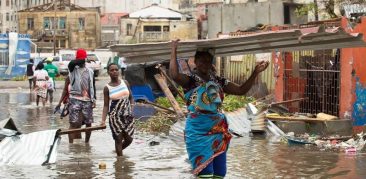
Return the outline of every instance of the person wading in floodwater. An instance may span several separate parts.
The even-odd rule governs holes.
[[[30,59],[28,65],[27,63],[26,73],[29,83],[29,87],[30,93],[32,89],[34,70],[35,72],[34,60],[32,59]]]
[[[118,157],[123,155],[123,150],[131,144],[133,140],[132,136],[134,132],[134,119],[132,115],[132,109],[133,99],[131,91],[129,85],[127,81],[119,78],[119,69],[117,64],[112,63],[108,65],[107,70],[110,77],[110,82],[105,86],[103,91],[104,97],[104,104],[102,116],[102,121],[101,125],[105,126],[106,117],[108,112],[109,116],[109,125],[111,129],[113,138],[115,141],[115,149]]]
[[[42,62],[41,62],[36,66],[33,78],[34,85],[34,89],[37,97],[36,98],[36,104],[38,107],[39,103],[40,98],[42,101],[43,106],[45,106],[47,94],[47,82],[49,78],[48,74],[46,70],[44,70],[44,66]]]
[[[185,98],[187,101],[187,107],[189,112],[186,119],[185,138],[186,147],[189,159],[193,168],[193,173],[200,178],[224,178],[226,174],[226,155],[231,137],[231,135],[228,130],[228,124],[225,116],[219,107],[223,104],[224,93],[236,95],[245,95],[250,89],[259,73],[265,70],[268,66],[268,62],[262,62],[255,66],[254,71],[247,81],[240,85],[236,84],[218,76],[214,73],[213,64],[213,57],[208,51],[197,51],[194,60],[196,68],[190,75],[179,73],[177,61],[177,54],[178,40],[172,40],[171,59],[169,69],[170,74],[174,81],[183,87],[185,92]]]
[[[95,80],[93,70],[86,67],[85,65],[85,61],[87,57],[87,52],[83,49],[78,49],[76,52],[76,59],[71,61],[68,66],[69,70],[69,76],[65,79],[65,83],[63,91],[60,99],[56,109],[60,108],[61,104],[67,95],[69,95],[69,117],[70,129],[74,129],[81,128],[85,123],[86,127],[91,127],[93,120],[93,109],[96,105],[95,84]],[[73,143],[73,139],[77,138],[80,133],[70,133],[69,136],[69,143]],[[85,134],[85,142],[88,143],[91,135],[91,131],[87,131]],[[68,90],[69,86],[70,88],[69,93]]]

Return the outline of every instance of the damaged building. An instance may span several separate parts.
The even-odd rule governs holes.
[[[204,27],[208,27],[202,29],[203,35],[207,34],[208,38],[215,38],[219,32],[225,33],[234,32],[240,30],[247,30],[257,26],[268,25],[298,24],[302,24],[308,22],[308,16],[300,16],[296,15],[296,8],[300,7],[304,4],[293,0],[268,0],[266,1],[248,1],[245,3],[221,4],[216,3],[214,4],[204,4],[205,8],[205,15],[210,20],[202,22]],[[235,20],[233,23],[233,18]]]
[[[37,44],[39,51],[37,52],[53,52],[55,44],[56,51],[65,48],[74,48],[95,49],[101,45],[101,36],[100,13],[98,8],[85,8],[63,1],[57,1],[56,6],[52,3],[42,5],[22,10],[18,12],[19,22],[19,33],[29,34],[32,36],[32,40]]]
[[[120,43],[131,43],[154,42],[168,41],[171,39],[178,38],[182,40],[197,39],[198,34],[197,29],[197,23],[192,17],[171,9],[158,6],[156,3],[152,5],[147,7],[123,17],[121,20],[121,36]]]

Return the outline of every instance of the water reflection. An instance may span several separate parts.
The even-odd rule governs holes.
[[[116,157],[114,150],[114,143],[109,128],[101,131],[92,132],[90,144],[85,144],[82,139],[76,140],[74,144],[68,144],[67,136],[63,136],[58,149],[57,163],[46,166],[0,166],[0,178],[128,178],[195,178],[190,174],[191,168],[188,162],[184,144],[177,144],[165,138],[154,137],[137,132],[132,145],[125,150],[123,157]],[[350,157],[342,152],[323,152],[315,148],[300,146],[289,146],[285,144],[278,138],[270,138],[263,136],[245,136],[241,138],[233,138],[228,153],[228,171],[227,178],[329,178],[366,178],[366,156],[362,154]],[[60,119],[59,116],[53,114],[53,105],[48,104],[44,107],[36,107],[33,96],[28,91],[0,90],[0,120],[10,117],[14,119],[17,126],[23,133],[27,133],[41,130],[52,129],[68,128],[68,118]],[[102,91],[98,91],[98,100],[94,115],[96,125],[100,122],[101,111],[103,102],[101,96]],[[153,146],[148,145],[151,140],[158,140],[161,145]],[[98,165],[102,162],[106,163],[107,169],[99,169]],[[59,99],[59,93],[55,93],[55,99]]]
[[[130,174],[132,174],[132,170],[135,164],[133,162],[129,161],[128,157],[122,156],[121,157],[117,157],[117,159],[114,163],[115,174],[115,178],[121,178],[130,179],[134,177]]]

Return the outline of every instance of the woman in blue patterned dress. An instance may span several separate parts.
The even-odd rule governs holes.
[[[185,97],[187,101],[187,107],[189,112],[187,116],[185,131],[185,137],[186,147],[189,159],[193,168],[193,173],[200,178],[224,178],[226,174],[226,155],[231,137],[225,115],[222,113],[220,108],[224,97],[224,93],[235,95],[245,95],[254,83],[258,74],[267,68],[269,62],[261,62],[256,66],[254,71],[247,81],[240,85],[231,82],[224,78],[216,76],[213,64],[213,57],[208,51],[197,51],[195,55],[195,61],[196,68],[190,75],[179,73],[177,61],[177,54],[178,40],[173,40],[169,70],[171,76],[178,84],[182,86],[185,92]]]

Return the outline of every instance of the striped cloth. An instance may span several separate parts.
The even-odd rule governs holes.
[[[109,96],[111,100],[117,100],[125,98],[128,98],[130,94],[129,90],[126,84],[122,79],[120,82],[120,85],[116,86],[111,86],[107,84],[106,86],[108,87],[109,92]]]
[[[123,80],[122,79],[120,85],[113,87],[107,84],[106,86],[107,86],[109,90],[109,94],[111,101],[109,113],[109,123],[112,133],[113,138],[116,139],[121,133],[125,133],[130,136],[132,137],[132,136],[134,132],[134,124],[135,122],[132,113],[131,102],[130,104],[129,96],[130,94],[126,84],[125,84]]]

